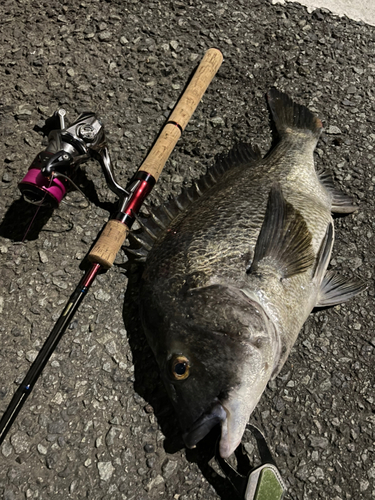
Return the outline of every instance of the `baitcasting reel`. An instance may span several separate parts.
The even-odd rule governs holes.
[[[78,165],[93,157],[100,163],[109,187],[122,201],[128,197],[129,193],[116,182],[105,138],[104,128],[100,120],[91,112],[83,112],[73,124],[66,128],[64,120],[65,110],[61,109],[57,112],[60,122],[60,129],[51,131],[48,138],[49,142],[47,148],[36,156],[27,173],[18,186],[26,201],[41,206],[50,206],[56,209],[65,195],[69,185]]]

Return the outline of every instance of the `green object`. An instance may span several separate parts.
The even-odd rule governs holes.
[[[280,483],[273,470],[268,468],[264,468],[261,472],[256,493],[255,500],[281,500],[284,492],[283,488]]]
[[[236,452],[237,463],[241,464],[242,470],[245,470],[245,461],[250,472],[245,475],[232,466],[228,461],[224,459],[216,452],[216,459],[222,470],[236,491],[241,500],[282,500],[286,491],[286,487],[269,449],[263,434],[257,427],[252,424],[247,424],[247,428],[251,431],[256,440],[261,461],[261,465],[255,468],[251,467],[248,457],[243,446],[241,444]]]
[[[248,483],[245,494],[245,500],[282,500],[285,491],[285,487],[279,473],[278,469],[273,464],[265,464],[258,468],[250,474]]]

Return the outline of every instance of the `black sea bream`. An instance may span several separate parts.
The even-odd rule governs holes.
[[[220,455],[227,458],[238,446],[247,423],[269,380],[278,374],[287,358],[303,324],[314,307],[333,305],[347,300],[364,288],[359,282],[349,282],[327,269],[334,239],[332,212],[349,213],[356,209],[350,198],[334,188],[331,178],[325,173],[318,175],[314,167],[313,152],[322,129],[321,121],[305,107],[295,103],[286,95],[273,88],[268,94],[268,101],[279,136],[278,144],[263,158],[248,145],[237,146],[226,159],[220,161],[195,185],[142,220],[143,232],[138,240],[143,244],[138,253],[146,262],[141,285],[141,316],[147,338],[159,364],[163,379],[180,421],[186,445],[191,448],[217,424],[221,423]]]

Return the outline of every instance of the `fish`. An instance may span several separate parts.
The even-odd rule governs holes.
[[[221,425],[219,452],[223,458],[229,457],[239,445],[250,417],[269,381],[275,378],[283,367],[304,323],[314,308],[332,306],[349,300],[365,288],[361,280],[349,280],[328,268],[334,241],[334,227],[332,213],[347,214],[358,208],[350,196],[336,188],[329,172],[316,172],[313,154],[323,128],[321,120],[303,105],[296,103],[286,94],[273,87],[267,94],[268,103],[277,132],[277,142],[264,157],[249,144],[239,144],[227,155],[217,160],[204,176],[187,189],[138,219],[141,230],[131,234],[139,247],[132,250],[144,265],[140,288],[140,315],[145,334],[158,363],[162,378],[179,420],[185,445],[191,449],[216,426]]]

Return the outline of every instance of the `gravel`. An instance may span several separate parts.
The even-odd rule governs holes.
[[[349,276],[353,273],[368,283],[367,291],[349,303],[311,314],[280,376],[270,384],[250,420],[263,428],[288,488],[287,499],[369,499],[375,497],[374,338],[373,288],[375,213],[374,189],[375,131],[375,29],[319,10],[311,14],[298,4],[272,5],[270,1],[243,0],[233,3],[210,1],[161,3],[138,0],[102,2],[91,0],[76,2],[8,0],[0,6],[3,25],[0,64],[1,195],[0,200],[0,367],[0,415],[6,407],[82,275],[81,261],[114,208],[115,196],[108,190],[97,162],[82,165],[77,181],[91,202],[89,209],[79,193],[71,193],[58,210],[41,209],[23,243],[23,238],[36,210],[21,200],[17,185],[35,157],[47,144],[42,127],[56,109],[63,107],[70,123],[84,110],[96,111],[103,121],[118,182],[124,186],[141,163],[207,47],[216,46],[224,52],[224,62],[172,154],[150,198],[151,204],[175,194],[205,172],[217,155],[228,151],[238,141],[250,141],[266,153],[272,140],[264,92],[273,84],[317,112],[325,127],[316,156],[317,167],[332,170],[337,186],[354,196],[360,207],[355,214],[337,219],[332,268]],[[158,369],[143,334],[138,316],[137,291],[141,269],[121,251],[112,269],[96,280],[0,449],[0,497],[9,500],[75,498],[137,500],[165,498],[183,500],[233,498],[231,487],[217,472],[210,456],[211,441],[187,452],[183,447],[177,421],[160,379]],[[246,433],[243,441],[252,458],[258,459],[252,436]]]

